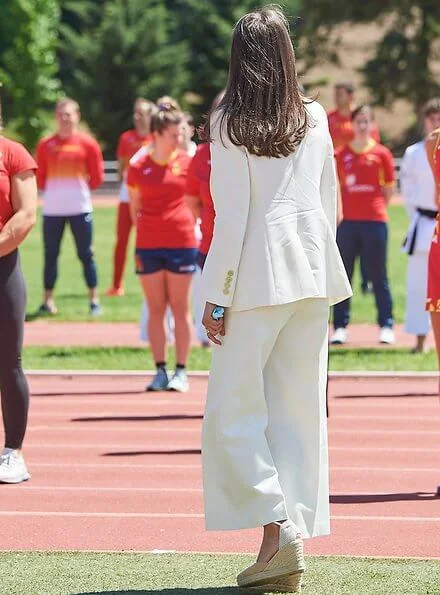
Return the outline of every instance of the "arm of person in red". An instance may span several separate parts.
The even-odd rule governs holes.
[[[202,202],[200,196],[200,178],[197,173],[200,157],[200,150],[193,158],[188,171],[186,183],[186,193],[185,200],[196,221],[200,216]]]
[[[47,177],[47,159],[46,142],[42,139],[38,144],[36,154],[36,159],[38,167],[36,173],[37,185],[39,190],[45,190],[46,183]]]
[[[28,152],[21,145],[17,145],[7,164],[7,169],[11,180],[10,193],[11,204],[14,212],[13,216],[9,219],[1,230],[0,235],[0,257],[7,255],[17,248],[25,238],[36,222],[37,196],[37,188],[35,172],[37,168],[34,160]]]
[[[87,147],[87,167],[89,178],[89,186],[91,190],[93,190],[101,186],[104,180],[104,162],[101,148],[95,139],[90,138]]]
[[[382,160],[381,176],[382,176],[381,182],[383,195],[387,204],[389,204],[390,201],[395,189],[395,170],[394,159],[392,153],[385,147],[383,147]]]

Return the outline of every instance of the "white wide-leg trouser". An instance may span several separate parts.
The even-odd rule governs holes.
[[[410,334],[419,335],[427,335],[430,329],[430,314],[425,309],[427,290],[428,264],[428,252],[416,252],[408,257],[407,282],[407,294],[405,324],[405,332]]]
[[[289,517],[303,532],[305,538],[329,533],[329,505],[326,395],[329,305],[326,299],[305,299],[284,305],[227,312],[226,331],[222,347],[214,347],[203,428],[202,446],[206,526],[208,530],[227,530],[257,527]]]

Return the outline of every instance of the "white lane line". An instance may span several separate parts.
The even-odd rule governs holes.
[[[357,466],[334,466],[330,465],[330,471],[335,472],[363,472],[394,473],[408,473],[412,474],[421,473],[434,473],[438,474],[438,468],[410,467],[379,467]],[[197,464],[174,464],[124,463],[124,469],[153,469],[155,470],[168,469],[180,470],[185,469],[194,469],[201,470],[202,466],[201,463]],[[74,469],[79,472],[84,468],[93,469],[114,469],[118,467],[118,463],[83,463],[75,461],[74,465]],[[66,469],[66,463],[58,463],[34,461],[27,459],[29,466],[33,469],[43,468]],[[71,467],[69,463],[69,471],[72,471]]]
[[[46,443],[48,442],[36,443],[31,441],[27,441],[25,446],[29,449],[48,449],[52,448],[57,450],[74,449],[80,450],[85,449],[95,449],[104,450],[111,449],[111,452],[117,451],[129,456],[132,451],[137,452],[143,452],[157,456],[163,454],[168,455],[179,454],[197,454],[195,453],[183,453],[175,451],[188,450],[200,450],[200,444],[183,444],[179,442],[178,444],[161,444],[138,442],[128,445],[125,443],[122,447],[118,442],[104,443],[98,441],[94,443]],[[440,452],[440,446],[426,447],[395,447],[392,445],[385,447],[354,447],[350,445],[342,446],[330,446],[329,451],[360,452],[379,452],[394,453],[398,452],[419,453],[423,452],[430,453],[435,452]]]
[[[166,464],[158,463],[160,464],[142,463],[137,464],[135,463],[124,463],[123,468],[136,469],[201,469],[201,463],[195,464]],[[114,469],[119,468],[120,461],[116,461],[113,463],[82,463],[76,459],[75,462],[68,463],[69,467],[69,473],[72,469],[72,465],[75,470],[80,470],[84,468],[97,469],[103,468]],[[30,467],[35,468],[47,468],[66,469],[66,463],[41,462],[37,461],[33,462],[26,459]]]
[[[60,485],[48,486],[24,485],[22,488],[23,492],[30,491],[39,491],[62,492],[66,491],[73,492],[114,492],[147,493],[159,493],[163,494],[170,493],[203,493],[203,487],[195,488],[177,488],[164,486],[160,487],[137,487],[129,486],[125,487],[105,486],[58,486]],[[355,496],[361,498],[365,496],[394,496],[393,492],[388,491],[376,492],[378,491],[368,492],[363,491],[354,493],[354,491],[340,492],[330,490],[330,497],[351,497]],[[434,497],[434,492],[424,492],[420,497],[421,500]],[[361,501],[354,504],[363,504]],[[438,501],[440,504],[440,497]]]
[[[88,427],[77,425],[73,426],[60,424],[35,426],[29,425],[29,431],[46,431],[50,430],[59,431],[68,431],[92,433],[102,432],[108,434],[110,430],[113,433],[117,432],[126,433],[141,432],[145,434],[157,432],[158,433],[168,432],[173,433],[200,433],[201,429],[201,420],[175,420],[178,421],[193,421],[198,422],[197,427],[180,427],[176,424],[175,426],[157,426],[151,425],[149,421],[140,421],[135,423],[144,423],[142,427],[133,426],[131,421],[129,427],[120,425],[111,424],[107,426],[104,421],[97,426],[91,427],[87,421]],[[399,436],[440,436],[440,430],[401,430],[379,429],[364,430],[353,427],[352,429],[329,429],[329,434],[342,435],[367,435],[388,436],[392,435]],[[153,424],[157,424],[157,420],[154,420]],[[123,424],[123,420],[119,423]]]
[[[69,392],[69,397],[65,397],[62,393],[48,397],[35,395],[30,398],[34,399],[33,408],[42,407],[43,403],[48,406],[53,411],[58,405],[62,413],[65,413],[65,405],[84,406],[79,401],[83,399],[87,401],[87,414],[90,415],[91,406],[107,406],[113,398],[117,404],[120,404],[119,415],[127,415],[127,411],[126,406],[131,405],[136,405],[142,408],[144,412],[152,407],[160,407],[164,405],[171,405],[177,408],[185,406],[204,406],[204,399],[179,401],[173,400],[149,400],[149,397],[137,400],[124,397],[125,393],[122,390],[118,395],[110,394],[104,394],[97,397],[93,397],[93,390],[89,393],[84,393],[78,394],[74,399]],[[78,414],[78,409],[74,409],[74,413]],[[47,399],[42,402],[38,399]],[[133,414],[131,410],[128,415]],[[116,404],[111,402],[110,404]]]
[[[163,486],[164,487],[134,487],[130,486],[126,487],[102,486],[47,486],[23,485],[23,491],[49,491],[53,492],[60,491],[89,492],[124,492],[155,493],[165,494],[170,492],[177,493],[203,493],[203,488],[175,488]]]
[[[114,512],[99,512],[45,511],[9,511],[0,511],[0,516],[7,517],[70,517],[111,518],[140,518],[160,518],[173,519],[177,518],[200,519],[204,518],[204,514],[198,513],[148,513],[122,512],[118,513]],[[387,522],[399,522],[440,523],[440,517],[419,517],[397,516],[372,516],[350,515],[338,515],[330,516],[331,520],[342,521],[365,521],[370,522],[374,521]]]

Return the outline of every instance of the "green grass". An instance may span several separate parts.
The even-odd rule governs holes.
[[[59,266],[60,273],[56,290],[56,296],[59,313],[55,320],[89,320],[86,288],[82,276],[81,266],[75,254],[70,229],[64,237]],[[397,323],[403,320],[405,300],[405,276],[407,257],[399,251],[407,226],[407,219],[403,206],[390,206],[390,217],[389,273],[395,306],[395,316]],[[102,293],[111,285],[113,251],[115,232],[115,208],[99,208],[94,212],[95,230],[95,238],[94,242],[99,274],[99,286]],[[125,279],[126,295],[123,299],[103,298],[105,314],[99,319],[105,321],[135,321],[139,318],[141,295],[138,281],[133,271],[133,238],[132,236],[128,255]],[[42,271],[43,263],[41,221],[39,221],[37,227],[24,243],[21,250],[23,266],[28,287],[29,301],[28,312],[35,312],[40,304],[42,297]],[[353,322],[366,322],[375,323],[376,316],[373,296],[361,296],[359,289],[359,278],[356,273],[353,284],[356,296],[353,301]]]
[[[27,369],[36,369],[111,370],[153,370],[154,364],[150,350],[142,347],[111,347],[104,349],[100,347],[55,347],[29,346],[24,349],[24,364]],[[427,353],[414,355],[403,349],[376,349],[372,348],[358,349],[332,348],[330,352],[330,370],[337,371],[375,370],[386,371],[437,371],[437,362],[434,349]],[[189,370],[208,370],[210,366],[211,351],[196,347],[191,350],[188,366]],[[170,368],[175,363],[174,350],[170,350]]]
[[[254,560],[250,556],[237,555],[165,554],[159,555],[128,553],[56,553],[0,553],[1,592],[8,595],[51,595],[132,594],[181,595],[185,594],[204,595],[239,595],[244,592],[235,587],[235,575]],[[438,561],[398,560],[353,558],[333,558],[313,557],[308,559],[307,572],[303,580],[303,594],[309,595],[439,595],[440,565]]]

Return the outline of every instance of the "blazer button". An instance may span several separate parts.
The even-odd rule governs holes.
[[[230,292],[230,290],[226,288],[225,288],[223,292],[224,295],[228,295]]]
[[[227,277],[233,277],[234,273],[232,270],[229,270],[227,273]]]

